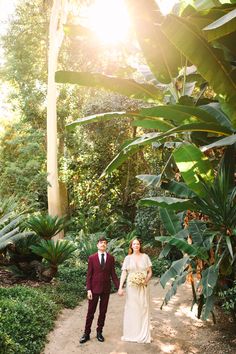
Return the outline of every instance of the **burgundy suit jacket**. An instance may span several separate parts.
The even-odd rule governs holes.
[[[119,281],[115,271],[115,261],[113,256],[108,253],[107,254],[106,262],[103,270],[99,261],[98,253],[89,256],[88,263],[88,268],[86,286],[87,290],[91,290],[93,294],[110,293],[111,287],[111,278],[117,290],[119,287]]]

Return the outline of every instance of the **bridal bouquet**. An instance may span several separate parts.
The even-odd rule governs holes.
[[[139,271],[141,272],[134,272],[129,274],[128,279],[128,284],[132,286],[143,286],[145,285],[146,273],[147,272],[143,272]]]

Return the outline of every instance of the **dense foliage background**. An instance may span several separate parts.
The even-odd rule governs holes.
[[[236,118],[235,41],[236,1],[180,1],[168,16],[163,16],[154,0],[125,1],[132,24],[131,36],[121,45],[100,43],[90,29],[76,25],[73,11],[68,12],[64,41],[60,49],[56,78],[58,92],[57,107],[59,180],[62,215],[48,216],[46,120],[49,31],[52,2],[19,0],[6,32],[1,38],[1,45],[4,55],[1,65],[1,87],[8,106],[7,120],[2,112],[0,138],[0,263],[3,280],[0,289],[0,346],[3,353],[39,353],[56,316],[61,306],[74,307],[85,294],[86,261],[89,255],[95,251],[98,237],[105,234],[109,241],[109,249],[116,257],[118,274],[130,241],[136,236],[143,238],[145,251],[152,257],[154,275],[160,276],[162,286],[172,282],[163,302],[167,303],[184,281],[192,282],[193,302],[198,304],[198,318],[214,317],[214,304],[220,304],[235,319],[236,238],[235,170]],[[78,13],[85,4],[90,5],[92,1],[74,1]],[[63,229],[66,237],[59,242],[54,239]]]

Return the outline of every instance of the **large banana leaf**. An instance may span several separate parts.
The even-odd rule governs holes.
[[[201,110],[205,111],[206,112],[212,117],[213,117],[215,123],[217,123],[233,132],[236,130],[233,127],[231,122],[224,112],[221,109],[219,103],[209,103],[211,104],[203,105],[199,106]]]
[[[210,314],[211,313],[212,313],[215,300],[215,296],[213,295],[207,297],[204,305],[204,308],[203,312],[202,317],[203,320],[207,320]]]
[[[206,33],[208,40],[211,41],[215,40],[231,33],[236,31],[236,9],[234,9],[229,12],[212,23],[202,29],[207,32]]]
[[[206,229],[206,224],[203,222],[199,220],[191,220],[188,225],[188,229],[191,236],[192,240],[194,244],[202,245],[204,240],[204,233]]]
[[[184,253],[185,253],[192,257],[197,257],[201,259],[207,260],[208,259],[208,255],[205,249],[195,245],[188,244],[188,242],[182,239],[171,236],[162,236],[158,237],[155,237],[156,240],[162,242],[166,242],[171,245],[174,246],[175,246]]]
[[[131,17],[136,33],[138,41],[147,62],[151,70],[158,80],[163,83],[170,83],[174,78],[178,76],[178,70],[182,65],[182,59],[179,50],[165,37],[160,29],[160,25],[163,21],[163,18],[155,1],[153,0],[145,1],[147,0],[126,0]]]
[[[221,147],[229,145],[232,145],[236,143],[236,134],[233,134],[229,136],[218,140],[210,144],[203,146],[200,148],[203,153],[205,151],[211,149],[215,147]]]
[[[219,273],[219,269],[217,266],[213,265],[202,271],[202,278],[203,294],[205,298],[206,298],[212,295],[217,282]]]
[[[82,72],[66,71],[57,71],[55,75],[55,79],[57,83],[64,83],[77,84],[82,86],[102,88],[108,90],[122,94],[131,98],[141,99],[146,100],[153,100],[158,101],[163,98],[163,92],[159,89],[153,85],[149,84],[141,84],[131,79],[123,79],[115,77],[105,75],[97,73]]]
[[[152,117],[145,117],[145,118],[137,112],[132,112],[118,111],[116,112],[108,112],[84,117],[76,120],[71,123],[67,124],[67,128],[72,129],[77,126],[79,125],[83,125],[98,122],[102,122],[111,120],[115,118],[126,118],[141,119],[141,121],[134,121],[133,124],[135,126],[141,126],[145,128],[158,129],[162,131],[166,131],[172,128],[174,128],[174,125],[168,122],[165,122],[162,118]]]
[[[196,195],[185,183],[181,182],[176,182],[175,180],[167,181],[163,180],[165,181],[162,181],[161,186],[162,189],[167,190],[179,197],[188,198],[192,198],[196,196]]]
[[[184,199],[168,197],[150,197],[148,198],[144,198],[139,201],[138,204],[142,206],[156,206],[164,208],[167,208],[171,210],[178,211],[184,211],[189,209],[194,210],[195,210],[195,206],[191,201],[190,199]]]
[[[170,279],[175,279],[176,277],[177,276],[182,275],[185,270],[186,266],[190,263],[190,260],[188,256],[186,256],[178,260],[173,262],[170,268],[161,276],[160,281],[161,284],[164,289],[168,281],[172,280]]]
[[[153,129],[165,132],[166,131],[167,131],[170,129],[174,128],[174,125],[170,124],[171,123],[165,122],[162,118],[150,119],[146,119],[146,118],[142,120],[136,120],[132,122],[132,125],[135,126],[142,127],[146,129]]]
[[[236,81],[232,74],[232,69],[230,64],[223,57],[221,52],[211,46],[197,29],[186,19],[172,15],[168,15],[160,28],[167,37],[186,57],[192,63],[196,66],[199,72],[211,85],[216,93],[220,95],[226,104],[231,106],[231,112],[235,111],[230,117],[235,128],[236,126]]]
[[[140,110],[140,115],[146,117],[161,117],[166,119],[171,120],[177,124],[179,124],[183,122],[200,121],[207,123],[211,123],[224,126],[233,132],[232,124],[224,113],[220,110],[218,105],[211,104],[199,106],[200,107],[175,104],[177,105],[173,105],[161,106],[161,105],[149,108],[144,108]]]
[[[137,178],[143,182],[148,187],[156,187],[160,185],[161,179],[161,175],[137,175],[136,178]]]
[[[99,114],[92,115],[77,119],[71,123],[70,123],[65,126],[69,129],[72,129],[77,126],[79,125],[83,125],[91,123],[108,121],[113,119],[116,118],[125,118],[129,117],[129,113],[126,113],[125,111],[122,111],[118,112],[110,112]]]
[[[176,149],[173,153],[174,158],[177,165],[185,182],[191,190],[193,190],[198,196],[203,197],[207,194],[204,186],[201,180],[202,178],[206,182],[212,182],[214,179],[214,172],[210,162],[205,155],[201,152],[199,148],[191,144],[184,144]]]
[[[203,131],[215,134],[224,135],[229,136],[227,135],[231,135],[232,131],[226,128],[216,124],[210,123],[194,123],[190,124],[184,124],[177,127],[173,128],[166,132],[162,133],[152,133],[146,134],[134,140],[131,144],[126,147],[127,150],[131,147],[135,145],[147,145],[153,142],[155,142],[167,137],[174,135],[177,133],[182,133],[198,131]]]
[[[182,226],[178,217],[174,211],[166,209],[167,208],[160,208],[159,211],[162,222],[165,228],[169,233],[170,235],[174,235],[180,231],[181,229],[182,231]]]
[[[171,287],[166,294],[162,304],[160,308],[162,309],[163,305],[168,303],[171,298],[176,294],[178,286],[182,285],[185,282],[188,271],[184,271],[181,275],[177,276],[176,278],[171,285]]]
[[[136,153],[140,147],[144,147],[145,145],[149,145],[153,143],[158,141],[163,142],[165,137],[166,138],[175,134],[180,133],[186,134],[184,133],[189,132],[198,131],[202,132],[203,131],[216,134],[223,135],[227,135],[225,136],[231,135],[232,131],[218,124],[204,123],[194,123],[190,124],[184,124],[178,127],[169,130],[163,133],[154,132],[146,134],[134,140],[129,144],[127,144],[125,148],[117,155],[105,169],[103,174],[112,172],[113,170],[117,168],[129,157]]]

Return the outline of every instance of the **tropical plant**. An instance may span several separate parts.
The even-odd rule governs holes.
[[[235,280],[232,287],[225,290],[221,290],[219,293],[219,298],[221,299],[222,303],[222,308],[227,312],[231,313],[235,322],[236,322],[236,282]]]
[[[72,253],[76,250],[76,246],[67,240],[56,240],[58,241],[50,240],[42,240],[36,245],[30,246],[31,250],[36,254],[42,257],[49,263],[49,267],[43,269],[41,275],[44,280],[50,281],[57,273],[58,269],[58,265],[62,264],[66,260],[71,257]]]
[[[1,252],[6,249],[6,247],[10,245],[10,244],[14,244],[16,241],[27,237],[32,235],[32,232],[21,231],[20,225],[21,225],[23,220],[22,215],[14,215],[12,213],[4,215],[0,218],[0,252]]]
[[[130,117],[133,121],[133,125],[147,129],[158,130],[157,133],[151,132],[126,143],[121,151],[108,166],[105,171],[110,172],[119,166],[142,147],[157,141],[162,144],[168,139],[182,141],[182,136],[176,139],[176,134],[192,133],[192,137],[199,138],[201,144],[205,141],[205,145],[211,143],[211,147],[232,144],[236,141],[235,130],[236,126],[235,109],[235,92],[234,63],[235,53],[231,44],[235,34],[233,25],[228,27],[227,32],[223,27],[221,35],[217,29],[218,36],[213,43],[208,31],[215,31],[204,26],[235,8],[235,5],[223,6],[205,11],[198,11],[190,6],[180,15],[171,14],[165,17],[162,16],[154,0],[148,2],[141,0],[138,6],[134,0],[126,0],[142,52],[148,64],[145,76],[151,78],[151,83],[142,84],[130,79],[114,78],[99,74],[68,72],[57,72],[56,77],[57,82],[100,87],[118,92],[133,98],[149,101],[149,106],[135,111],[108,112],[82,118],[70,123],[68,127],[107,120],[117,117],[121,118]],[[166,93],[171,92],[173,99],[168,105],[159,104]],[[201,97],[208,87],[212,93]],[[219,77],[215,78],[215,72],[219,72]],[[192,90],[187,90],[190,82]],[[230,54],[226,56],[226,48]],[[218,141],[220,136],[225,139]],[[201,89],[201,82],[205,83]],[[179,73],[178,67],[182,68]],[[177,34],[176,27],[179,29]]]
[[[27,222],[26,221],[26,226],[30,228],[32,230],[40,237],[46,240],[50,239],[56,235],[65,228],[66,224],[67,224],[65,218],[66,217],[51,216],[47,214],[48,215],[41,215],[31,216]]]
[[[220,163],[216,176],[210,162],[198,148],[190,144],[184,144],[174,151],[174,158],[184,181],[163,181],[161,187],[177,195],[177,197],[159,197],[145,198],[140,201],[140,205],[155,206],[160,206],[160,215],[169,236],[156,237],[156,240],[167,243],[159,257],[167,256],[173,245],[182,251],[183,257],[179,260],[175,261],[168,270],[161,278],[161,283],[163,287],[174,277],[171,288],[167,293],[164,300],[165,304],[176,293],[177,287],[183,283],[188,275],[197,274],[200,278],[200,284],[195,285],[194,277],[190,277],[192,284],[194,303],[198,302],[198,317],[200,317],[204,307],[203,318],[207,318],[212,311],[216,294],[221,287],[222,281],[227,279],[227,283],[233,282],[235,275],[234,267],[236,258],[235,252],[236,204],[236,189],[234,180],[235,168],[235,146],[228,147],[225,152]],[[183,218],[183,213],[176,215],[176,212],[189,210],[194,213],[195,219]],[[145,181],[146,177],[141,175],[141,180]],[[200,293],[195,288],[202,289]],[[146,181],[150,184],[150,177]]]

